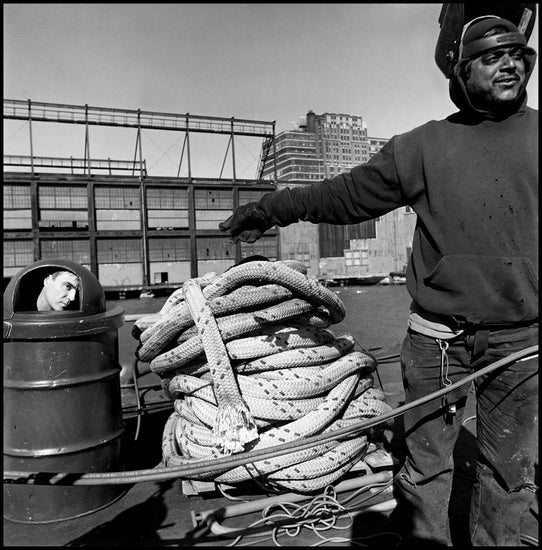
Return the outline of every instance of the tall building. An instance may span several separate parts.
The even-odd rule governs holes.
[[[325,173],[325,164],[317,149],[316,134],[306,131],[301,131],[295,130],[282,132],[275,138],[276,164],[276,174],[277,180],[291,183],[308,184],[324,179]],[[274,167],[274,153],[270,153],[267,161],[263,165],[262,179],[274,181],[275,176]]]
[[[376,219],[357,224],[348,225],[312,224],[308,222],[301,222],[280,230],[280,257],[302,260],[312,273],[324,279],[336,276],[384,276],[393,271],[402,271],[410,257],[411,241],[416,217],[410,208],[402,208]],[[277,134],[274,146],[268,139],[262,151],[262,179],[272,180],[276,166],[278,188],[306,185],[325,178],[331,178],[367,161],[383,147],[387,139],[368,136],[367,127],[361,116],[338,113],[325,113],[319,116],[310,110],[293,129]]]

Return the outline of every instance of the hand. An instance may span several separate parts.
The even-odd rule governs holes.
[[[230,240],[233,244],[239,241],[252,243],[261,238],[263,233],[274,225],[267,217],[262,210],[257,202],[253,202],[239,206],[229,218],[219,224],[219,230],[229,232],[231,236]]]

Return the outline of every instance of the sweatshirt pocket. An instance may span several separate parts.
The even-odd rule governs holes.
[[[420,292],[420,305],[431,311],[451,316],[460,323],[489,324],[517,323],[536,319],[538,315],[538,277],[531,260],[525,256],[487,256],[458,254],[443,256],[432,272],[423,279],[424,285]],[[422,301],[427,302],[424,307]]]

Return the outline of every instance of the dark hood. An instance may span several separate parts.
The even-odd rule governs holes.
[[[449,90],[450,98],[463,114],[468,114],[476,118],[489,119],[496,119],[506,117],[516,112],[526,105],[527,99],[526,87],[535,65],[537,55],[531,48],[527,48],[527,53],[525,53],[525,69],[526,73],[525,78],[524,91],[513,106],[505,113],[495,113],[475,108],[470,102],[463,79],[461,77],[462,68],[468,63],[468,59],[461,60],[454,66],[450,81]]]

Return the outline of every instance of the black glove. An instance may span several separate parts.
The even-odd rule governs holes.
[[[219,230],[231,233],[231,242],[236,243],[240,240],[248,243],[252,243],[259,239],[265,231],[269,229],[274,225],[267,217],[260,207],[258,202],[252,202],[239,206],[229,218],[219,224]]]
[[[265,231],[276,225],[283,227],[300,220],[290,191],[287,187],[281,190],[264,194],[258,202],[252,202],[239,206],[229,218],[219,224],[219,229],[230,233],[232,243],[240,241],[252,243],[259,239]]]

